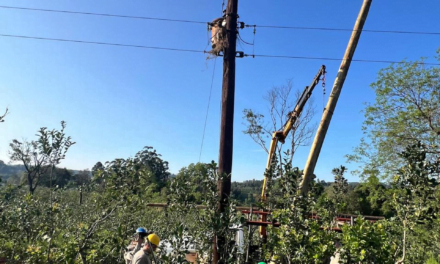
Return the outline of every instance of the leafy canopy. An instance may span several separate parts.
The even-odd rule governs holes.
[[[440,150],[440,70],[439,66],[428,66],[424,64],[424,58],[418,61],[410,62],[405,61],[397,64],[393,64],[378,73],[377,81],[371,84],[376,94],[375,102],[365,106],[365,120],[362,128],[364,136],[352,155],[348,155],[348,160],[366,163],[361,172],[361,176],[378,175],[388,179],[393,173],[395,169],[401,167],[404,159],[398,154],[405,150],[406,146],[420,142],[426,146],[428,160],[435,160],[439,158]]]

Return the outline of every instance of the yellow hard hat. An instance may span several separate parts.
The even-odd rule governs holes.
[[[153,233],[154,234],[150,234],[148,237],[149,242],[152,244],[153,244],[157,246],[159,246],[160,240],[160,239],[157,235]]]

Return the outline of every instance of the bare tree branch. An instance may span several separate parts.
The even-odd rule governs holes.
[[[247,120],[245,123],[247,129],[242,132],[249,135],[252,139],[268,153],[268,148],[267,144],[270,144],[272,135],[273,132],[284,128],[286,122],[289,118],[295,104],[303,91],[298,91],[293,96],[293,85],[291,80],[288,80],[285,85],[272,87],[263,98],[268,102],[268,109],[270,120],[269,127],[265,122],[265,116],[250,109],[245,109],[243,119]],[[291,133],[286,137],[286,142],[289,142],[290,151],[288,153],[287,161],[291,163],[296,150],[301,146],[309,145],[317,124],[311,124],[315,112],[312,100],[305,108],[292,128]],[[279,162],[283,162],[284,158],[283,145],[278,145],[276,151]],[[269,136],[270,140],[266,141]]]
[[[1,116],[0,117],[0,122],[4,122],[4,118],[8,113],[8,108],[6,108],[5,113]]]

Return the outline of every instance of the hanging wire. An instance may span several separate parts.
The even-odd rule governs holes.
[[[237,30],[238,43],[243,50],[244,50],[244,48],[242,44],[242,43],[248,45],[254,46],[255,38],[255,34],[252,42],[253,43],[248,42],[244,40],[243,39],[241,36],[240,32],[238,31]],[[254,53],[254,47],[253,49],[253,55]]]
[[[212,92],[213,84],[215,73],[216,63],[217,57],[215,57],[214,62],[213,70],[212,75],[210,91],[208,100],[208,104],[206,113],[204,126],[203,131],[201,146],[199,156],[199,161],[200,163],[202,151],[203,147],[205,134],[207,122],[210,105],[211,98]]]
[[[253,40],[252,44],[253,48],[253,53],[251,54],[255,54],[255,43],[256,31],[256,27],[254,24],[253,35]]]
[[[237,35],[240,41],[244,43],[245,44],[250,45],[254,45],[254,43],[251,43],[246,41],[242,39],[240,33],[237,33]]]
[[[211,41],[210,32],[211,28],[210,27],[210,23],[207,23],[207,44],[204,50],[205,53],[206,51],[206,50],[209,46]]]
[[[245,44],[246,44],[250,45],[241,38],[239,33],[237,33],[238,40],[237,42],[242,50],[244,51],[244,47],[243,47],[242,43]]]
[[[322,79],[321,79],[323,91],[323,113],[325,110],[325,94],[326,90],[325,92],[326,80],[326,71],[324,71],[322,75]]]

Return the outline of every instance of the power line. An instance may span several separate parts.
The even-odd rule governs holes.
[[[209,22],[190,20],[150,17],[125,15],[102,13],[86,12],[63,10],[48,9],[34,8],[23,7],[9,6],[0,6],[0,8],[7,9],[11,9],[32,11],[53,12],[57,13],[74,14],[86,15],[99,16],[109,17],[126,18],[132,19],[153,20],[174,22],[189,23],[202,24],[206,24]],[[282,29],[305,30],[335,31],[353,31],[352,29],[342,28],[318,27],[289,26],[267,25],[246,25],[246,27],[254,27],[265,28]],[[409,31],[389,30],[373,30],[363,29],[362,32],[381,33],[408,34],[429,35],[440,35],[440,32]]]
[[[21,38],[26,39],[46,40],[48,41],[69,42],[85,44],[107,45],[110,46],[130,47],[134,48],[153,49],[162,50],[177,51],[186,52],[201,53],[205,53],[205,51],[199,50],[188,49],[172,48],[163,47],[151,46],[138,45],[128,44],[113,43],[103,42],[88,41],[78,40],[65,39],[53,38],[37,37],[20,35],[0,34],[0,36],[5,37]]]
[[[334,61],[341,61],[342,59],[337,58],[319,57],[299,56],[278,55],[274,55],[254,54],[245,54],[246,57],[255,57],[276,58],[294,59],[313,60]],[[352,59],[353,62],[375,63],[402,63],[402,61],[381,60],[374,60],[356,59]],[[419,62],[419,64],[432,65],[440,65],[440,63]]]
[[[190,49],[173,48],[153,46],[149,46],[129,44],[102,42],[91,41],[77,40],[65,39],[53,38],[39,37],[19,35],[4,34],[0,34],[0,37],[6,37],[26,39],[30,39],[50,41],[63,42],[67,42],[85,44],[105,45],[109,46],[128,47],[134,48],[153,49],[160,50],[175,51],[197,53],[208,53],[207,51]],[[300,56],[278,55],[254,54],[245,54],[246,57],[276,58],[295,59],[313,60],[332,61],[341,61],[341,59],[337,58],[322,57]],[[378,63],[401,63],[401,61],[379,60],[352,59],[353,62]],[[440,65],[440,63],[431,63],[423,62],[423,64],[428,65]]]
[[[168,21],[173,22],[191,23],[202,24],[206,24],[207,22],[188,20],[175,19],[163,18],[152,17],[138,16],[123,15],[113,14],[102,13],[84,12],[75,11],[61,10],[48,9],[32,8],[23,7],[5,6],[0,6],[0,8],[9,9],[14,9],[32,11],[54,12],[58,13],[75,14],[85,15],[100,16],[110,17],[127,18],[135,19],[150,20]]]
[[[300,30],[311,30],[330,31],[353,31],[353,29],[341,28],[316,27],[312,27],[292,26],[286,26],[266,25],[246,25],[246,27],[253,27],[255,26],[261,28],[287,29]],[[386,30],[375,30],[363,29],[362,32],[381,33],[407,34],[429,35],[440,35],[440,32],[435,32],[413,31],[408,31]]]

